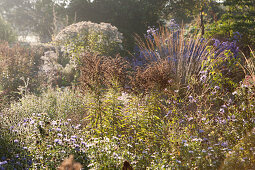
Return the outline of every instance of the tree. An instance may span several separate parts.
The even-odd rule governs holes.
[[[110,23],[115,26],[123,33],[125,38],[124,40],[129,48],[129,49],[133,48],[133,37],[135,33],[142,35],[146,32],[148,26],[154,26],[158,25],[158,22],[160,18],[160,12],[164,5],[167,0],[96,0],[92,1],[88,0],[72,0],[68,8],[69,10],[69,15],[78,20],[76,21],[87,21],[89,20],[96,23],[105,22]]]
[[[164,18],[171,18],[175,19],[178,23],[186,24],[191,22],[195,19],[199,17],[201,34],[204,35],[205,31],[205,25],[209,23],[216,22],[222,13],[222,11],[220,8],[220,4],[218,3],[214,0],[168,0],[163,10],[163,14]]]
[[[0,16],[0,41],[3,41],[12,42],[16,40],[16,36],[13,30],[9,24]]]
[[[225,9],[226,7],[226,12],[216,24],[214,25],[212,30],[210,34],[213,35],[215,34],[222,37],[223,36],[229,39],[234,38],[236,39],[239,38],[239,44],[242,50],[247,54],[249,54],[249,47],[250,45],[253,49],[255,46],[255,0],[225,0],[224,3]]]
[[[33,32],[39,35],[42,42],[49,42],[51,39],[53,33],[58,32],[56,31],[64,27],[64,25],[60,28],[57,26],[64,22],[65,12],[64,7],[65,9],[66,2],[60,3],[56,0],[3,0],[0,4],[0,9],[3,9],[2,13],[7,20],[20,32]]]

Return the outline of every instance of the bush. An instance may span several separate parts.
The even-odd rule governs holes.
[[[90,22],[79,22],[66,27],[55,37],[54,42],[64,47],[64,51],[70,54],[79,54],[82,52],[88,52],[97,53],[108,56],[115,55],[121,50],[122,36],[122,34],[118,32],[117,28],[106,23],[102,23],[98,24]]]
[[[65,54],[60,53],[58,49],[55,49],[55,51],[51,50],[45,52],[41,59],[43,62],[40,66],[39,76],[43,79],[43,84],[44,82],[45,87],[54,87],[58,86],[59,87],[63,87],[70,86],[77,81],[79,73],[76,64],[72,62],[69,57],[64,55]]]
[[[10,25],[0,16],[0,39],[1,41],[14,42],[16,40],[16,36]]]
[[[22,167],[39,168],[43,168],[56,169],[62,160],[69,155],[73,154],[78,162],[81,162],[85,168],[89,160],[88,160],[84,149],[82,150],[78,149],[78,145],[85,146],[81,140],[83,136],[81,129],[86,123],[83,119],[86,115],[86,98],[78,93],[66,88],[67,89],[58,89],[54,90],[50,89],[39,96],[28,94],[21,98],[20,101],[12,103],[10,107],[3,110],[3,114],[1,114],[1,125],[0,130],[5,129],[3,139],[7,139],[16,146],[12,149],[13,154],[17,153],[19,148],[24,148],[25,156],[31,158],[31,162],[22,162]],[[11,162],[7,160],[5,167],[13,166]],[[7,157],[7,155],[3,154],[0,155]],[[9,156],[14,160],[15,154],[13,157]],[[8,138],[5,136],[11,136]]]
[[[215,47],[211,45],[212,41],[196,36],[192,37],[185,36],[184,30],[176,29],[161,28],[158,30],[149,29],[145,42],[141,37],[137,37],[136,40],[139,49],[134,57],[133,66],[137,73],[133,80],[134,87],[140,89],[147,87],[147,89],[157,89],[161,90],[171,86],[173,87],[168,90],[179,90],[186,86],[193,81],[204,83],[209,83],[211,77],[203,75],[205,73],[210,75],[209,71],[214,72],[215,68],[221,71],[223,65],[231,59],[233,55],[225,46],[221,47]]]
[[[52,119],[48,117],[47,113],[41,113],[35,114],[35,113],[30,116],[22,116],[22,120],[15,119],[15,115],[4,114],[6,118],[1,120],[2,125],[7,128],[12,127],[6,134],[10,134],[13,136],[10,139],[14,146],[13,151],[17,153],[14,157],[24,156],[19,154],[17,148],[23,148],[25,153],[26,153],[25,158],[30,158],[29,162],[24,161],[20,162],[18,168],[22,169],[26,167],[34,169],[57,169],[57,168],[65,157],[72,154],[75,156],[76,160],[84,165],[85,169],[89,161],[87,157],[84,149],[85,143],[82,138],[84,138],[80,130],[80,125],[76,125],[67,120],[59,119]],[[16,167],[18,166],[12,163],[9,159],[4,164],[0,166],[1,168]],[[5,154],[1,156],[8,157]],[[12,160],[14,158],[8,156]],[[13,121],[18,124],[15,125]]]
[[[33,113],[47,113],[50,118],[55,119],[64,119],[71,118],[78,121],[82,119],[85,115],[86,107],[86,102],[85,97],[74,91],[68,88],[64,88],[62,89],[58,88],[54,90],[50,88],[44,92],[39,96],[34,95],[32,94],[28,94],[21,98],[19,102],[15,102],[11,104],[10,108],[5,110],[5,111],[16,115],[16,119],[21,119],[24,117],[29,117],[33,115]]]
[[[38,74],[40,61],[39,60],[40,54],[41,54],[40,50],[36,51],[25,47],[23,47],[17,44],[11,46],[7,43],[1,43],[0,46],[0,82],[1,100],[3,97],[12,98],[14,97],[14,99],[21,96],[21,94],[32,92],[36,92],[39,84]]]
[[[81,86],[84,90],[88,89],[95,93],[108,87],[109,88],[119,87],[124,88],[125,86],[128,82],[128,68],[129,68],[128,64],[123,58],[118,55],[114,58],[99,55],[95,54],[85,53],[81,58],[81,64],[80,69],[81,73],[80,80]]]

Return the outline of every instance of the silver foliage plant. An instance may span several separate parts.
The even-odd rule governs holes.
[[[76,66],[74,62],[74,60],[71,60],[67,61],[67,64],[64,64],[59,61],[62,56],[62,58],[65,57],[61,55],[57,52],[53,51],[50,50],[45,52],[41,59],[43,62],[43,63],[40,67],[39,75],[44,78],[44,82],[48,85],[53,86],[60,85],[58,86],[63,86],[63,79],[66,79],[66,81],[72,81],[75,71]]]
[[[116,27],[108,23],[100,23],[100,24],[89,22],[91,21],[82,21],[84,22],[79,22],[68,26],[59,32],[55,37],[53,42],[61,46],[63,51],[70,54],[75,55],[79,54],[82,52],[89,52],[98,53],[104,55],[113,55],[119,52],[122,48],[122,41],[123,37],[122,33],[120,33]]]

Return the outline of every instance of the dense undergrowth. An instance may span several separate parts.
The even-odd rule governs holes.
[[[2,85],[2,93],[20,92],[18,96],[13,95],[13,100],[2,106],[2,112],[0,116],[0,143],[0,169],[56,169],[65,158],[72,154],[77,162],[81,163],[84,169],[120,169],[125,160],[129,161],[134,169],[252,169],[255,165],[254,150],[255,126],[255,109],[254,54],[247,56],[246,63],[234,43],[222,43],[216,40],[206,40],[199,37],[187,37],[183,31],[170,31],[162,27],[160,31],[152,31],[145,41],[137,38],[139,51],[128,61],[119,56],[109,57],[91,53],[79,53],[75,60],[67,59],[67,63],[74,60],[71,74],[78,76],[64,87],[61,79],[65,74],[61,74],[63,67],[58,68],[58,72],[51,68],[50,82],[56,82],[54,85],[48,81],[47,77],[40,77],[42,71],[42,65],[53,66],[46,62],[39,64],[35,67],[23,65],[21,60],[14,57],[9,58],[19,64],[16,65],[4,64],[1,82],[9,83],[8,87]],[[31,87],[25,84],[6,75],[7,70],[15,70],[19,72],[18,76],[25,75],[25,80],[29,78],[30,68],[38,75],[37,81],[27,82]],[[61,57],[72,56],[67,50],[62,56],[56,50],[54,54],[54,62],[61,62]],[[38,90],[32,87],[42,88],[47,90]],[[0,57],[9,57],[1,53]],[[27,59],[28,55],[21,55]]]

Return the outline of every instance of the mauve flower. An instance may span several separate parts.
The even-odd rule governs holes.
[[[14,143],[18,143],[20,141],[16,139],[15,138]]]
[[[57,125],[57,121],[52,121],[51,124],[53,125]]]
[[[34,120],[31,120],[30,123],[31,124],[33,125],[35,122]]]
[[[205,130],[199,129],[199,133],[203,133],[204,131]]]
[[[41,125],[43,125],[43,121],[39,121],[39,125],[43,126]]]
[[[222,144],[221,142],[221,146],[226,147],[228,146],[228,143],[227,142],[223,142]]]
[[[213,38],[214,42],[213,46],[218,47],[220,45],[220,41],[218,39],[214,39]]]
[[[81,144],[85,146],[86,146],[86,143],[82,141]]]
[[[221,88],[219,86],[215,86],[215,89],[218,90]]]
[[[62,141],[59,139],[55,139],[54,142],[60,144],[62,144]]]
[[[76,139],[78,137],[74,135],[70,137],[73,139]]]
[[[186,140],[182,140],[182,143],[186,143],[188,141]]]
[[[57,136],[61,137],[64,136],[60,133],[58,133]]]
[[[231,94],[233,95],[237,95],[238,94],[237,91],[235,91]]]
[[[221,107],[219,112],[223,114],[224,112],[225,114],[225,110],[222,108]]]
[[[9,162],[5,161],[2,161],[4,162],[0,162],[0,166],[3,165],[7,164]]]

